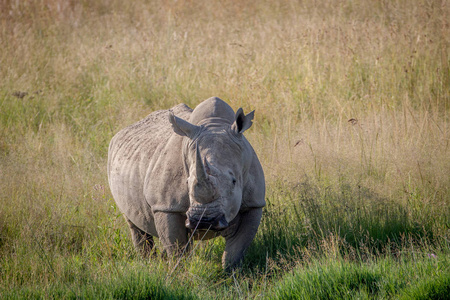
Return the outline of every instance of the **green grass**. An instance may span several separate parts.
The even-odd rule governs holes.
[[[3,298],[53,298],[76,299],[147,299],[196,299],[189,290],[185,290],[170,286],[164,282],[165,278],[158,273],[158,269],[151,270],[143,263],[137,266],[130,266],[130,263],[123,262],[123,263],[116,265],[111,269],[112,273],[108,276],[102,272],[108,266],[104,266],[99,270],[103,275],[99,276],[94,273],[98,270],[87,270],[83,272],[82,276],[69,275],[61,281],[44,286],[39,285],[22,287],[23,288],[9,290],[3,294]],[[75,263],[72,267],[81,267]]]
[[[395,260],[391,258],[381,258],[364,264],[352,262],[337,258],[320,260],[308,265],[303,264],[296,268],[292,273],[285,276],[275,290],[274,298],[283,299],[356,299],[392,298],[397,299],[448,299],[450,274],[448,255],[443,257],[427,254],[418,253],[413,257],[406,259]]]
[[[0,5],[0,231],[0,298],[9,298],[149,298],[174,299],[283,298],[444,299],[449,292],[450,188],[450,129],[449,122],[450,100],[449,4],[444,1],[262,1],[258,2],[208,1],[158,3],[153,1],[43,1],[3,1]],[[235,109],[256,110],[254,124],[246,134],[262,162],[267,180],[267,202],[260,228],[239,272],[225,275],[220,268],[224,240],[205,241],[178,262],[163,257],[158,250],[150,260],[141,259],[132,246],[126,222],[115,205],[107,186],[106,163],[108,144],[114,133],[158,109],[166,109],[183,102],[193,107],[210,96],[220,96]]]

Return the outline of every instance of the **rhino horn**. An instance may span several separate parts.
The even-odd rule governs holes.
[[[198,143],[196,146],[196,152],[195,167],[196,177],[199,182],[204,182],[208,180],[208,175],[206,172],[205,167],[202,161],[202,157],[201,159]]]
[[[200,154],[198,143],[196,146],[195,171],[195,176],[197,180],[197,183],[195,187],[195,193],[198,198],[197,201],[204,202],[210,202],[215,199],[216,192],[216,188],[211,174],[211,167],[206,159],[204,164]]]

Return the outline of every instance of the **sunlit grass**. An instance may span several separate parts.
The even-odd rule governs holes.
[[[10,297],[75,298],[130,298],[147,297],[226,298],[286,297],[291,292],[299,297],[326,297],[340,284],[336,297],[424,297],[448,291],[448,266],[450,195],[449,111],[450,107],[449,26],[450,5],[444,1],[287,1],[250,3],[230,1],[181,1],[161,3],[150,1],[5,1],[0,4],[0,282],[0,292]],[[259,231],[240,271],[233,275],[223,274],[219,263],[224,240],[206,241],[179,263],[162,257],[158,250],[151,261],[143,261],[133,249],[125,221],[114,204],[106,180],[106,159],[109,140],[117,131],[158,109],[167,109],[180,102],[194,106],[213,95],[224,99],[235,109],[256,110],[254,125],[246,134],[262,162],[267,180],[267,204]],[[434,262],[427,254],[438,256]],[[401,270],[406,276],[394,275]]]

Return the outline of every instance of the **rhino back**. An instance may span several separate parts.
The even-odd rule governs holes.
[[[108,158],[108,179],[112,194],[121,212],[140,229],[152,234],[156,234],[153,218],[152,209],[146,200],[144,193],[144,181],[150,165],[158,159],[160,153],[167,145],[168,141],[173,134],[168,118],[169,110],[161,110],[152,113],[142,120],[119,131],[112,139],[109,147]],[[188,106],[181,104],[171,109],[174,114],[188,119],[192,111]]]

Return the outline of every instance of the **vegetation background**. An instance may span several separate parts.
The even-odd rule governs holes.
[[[0,11],[0,298],[185,298],[192,299],[269,298],[291,299],[370,298],[445,299],[450,293],[450,118],[450,2],[445,0],[378,1],[370,0],[193,1],[43,0],[1,0]],[[142,260],[132,247],[126,223],[115,205],[107,185],[106,160],[109,140],[117,131],[153,112],[183,102],[193,107],[210,96],[220,96],[234,108],[257,109],[254,125],[246,134],[260,158],[267,178],[267,205],[258,234],[239,272],[223,274],[219,261],[224,245],[221,239],[196,244],[195,250],[179,261],[163,258],[158,251],[151,260]]]

